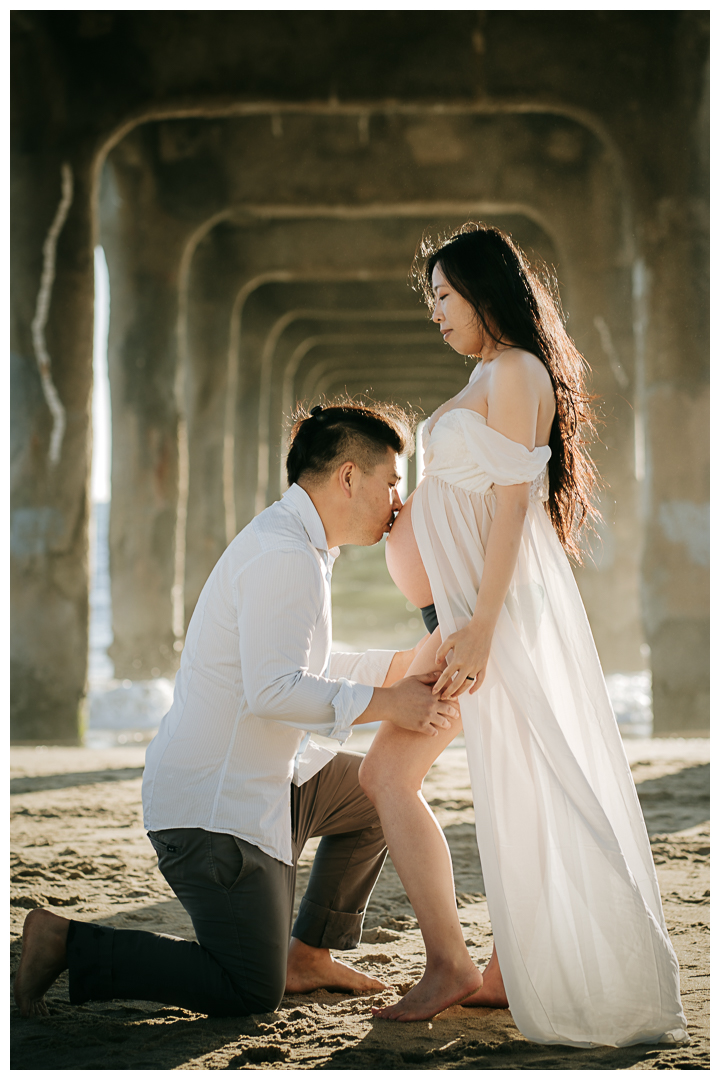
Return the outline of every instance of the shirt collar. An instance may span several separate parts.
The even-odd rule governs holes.
[[[318,549],[327,552],[333,560],[339,555],[339,547],[328,548],[326,536],[322,520],[310,497],[302,487],[295,483],[281,496],[284,507],[299,517],[312,545]]]

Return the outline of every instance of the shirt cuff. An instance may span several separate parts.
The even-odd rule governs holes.
[[[378,649],[372,649],[362,653],[353,653],[335,652],[331,653],[328,663],[327,676],[332,679],[338,679],[344,677],[356,682],[374,686],[382,686],[396,650]]]
[[[336,719],[334,727],[328,735],[342,744],[350,737],[354,720],[364,712],[370,703],[374,690],[372,686],[351,682],[343,678],[339,678],[340,687],[332,701]]]
[[[367,683],[373,687],[382,687],[393,658],[396,654],[396,650],[378,649],[366,650],[362,674],[362,682]]]

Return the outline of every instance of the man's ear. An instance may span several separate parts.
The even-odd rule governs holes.
[[[353,487],[357,480],[357,466],[352,462],[349,461],[342,464],[337,473],[338,482],[342,493],[346,498],[351,498],[353,493]]]

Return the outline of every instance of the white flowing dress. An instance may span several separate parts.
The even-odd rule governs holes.
[[[477,693],[460,698],[484,883],[497,952],[512,1015],[522,1034],[533,1041],[581,1046],[688,1041],[680,997],[678,963],[667,932],[645,824],[584,608],[570,566],[546,512],[548,446],[531,451],[489,427],[476,411],[454,408],[438,418],[426,443],[425,474],[412,503],[412,526],[430,582],[443,639],[469,621],[476,603],[486,544],[496,505],[493,485],[532,484],[516,570],[495,630],[485,681]]]

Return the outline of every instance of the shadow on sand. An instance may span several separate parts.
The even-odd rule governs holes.
[[[144,767],[133,767],[131,768],[109,769],[76,773],[68,773],[30,777],[17,777],[10,780],[10,794],[14,795],[32,792],[69,788],[101,783],[133,780],[142,776]]]
[[[369,1001],[325,992],[285,999],[277,1013],[243,1018],[206,1018],[179,1008],[144,1002],[112,1002],[73,1007],[68,1004],[66,974],[47,995],[51,1017],[23,1022],[14,1007],[11,1014],[12,1069],[105,1069],[242,1068],[399,1069],[559,1069],[702,1068],[691,1048],[674,1048],[643,1045],[622,1049],[601,1047],[588,1050],[532,1044],[520,1036],[508,1011],[449,1009],[431,1022],[397,1025],[369,1020]],[[650,835],[673,834],[707,821],[709,810],[709,766],[699,765],[637,785]],[[172,900],[123,911],[105,921],[111,924],[192,937],[190,923],[178,901]],[[141,769],[119,769],[17,780],[24,791],[137,778]],[[454,857],[467,864],[467,887],[480,885],[479,866],[470,856],[471,830],[465,825],[446,830]],[[344,1013],[360,1014],[363,1022],[352,1030],[342,1020]],[[20,942],[13,943],[13,968],[18,963]]]

